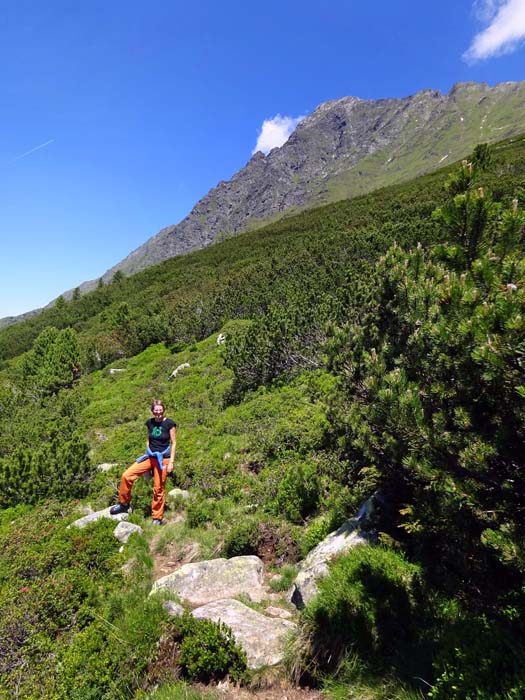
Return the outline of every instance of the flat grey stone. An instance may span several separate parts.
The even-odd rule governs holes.
[[[265,608],[265,615],[275,618],[287,619],[291,619],[293,616],[290,611],[279,607],[269,606]]]
[[[122,513],[115,515],[110,515],[110,507],[107,508],[99,511],[97,511],[89,514],[75,521],[68,526],[69,527],[75,526],[76,527],[82,528],[93,522],[95,522],[101,518],[108,518],[117,521],[127,520],[129,513]]]
[[[289,633],[295,629],[295,624],[290,621],[268,617],[254,610],[234,599],[224,599],[207,604],[196,609],[192,613],[194,617],[207,619],[217,622],[221,621],[230,627],[237,643],[243,648],[247,655],[247,664],[249,668],[254,669],[266,666],[272,666],[281,662],[283,658],[284,643]]]
[[[118,524],[115,529],[113,533],[116,538],[122,543],[126,543],[131,535],[135,532],[141,533],[143,532],[142,528],[138,525],[121,520]]]
[[[177,594],[181,600],[192,606],[203,605],[210,602],[243,594],[248,596],[252,600],[257,602],[262,600],[267,596],[263,587],[263,563],[257,556],[240,556],[229,559],[217,559],[185,564],[174,572],[159,579],[153,584],[152,593],[162,589],[168,589]]]

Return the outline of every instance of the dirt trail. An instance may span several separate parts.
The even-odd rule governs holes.
[[[219,700],[322,700],[323,697],[320,690],[314,690],[306,688],[298,688],[290,687],[285,684],[280,684],[269,688],[254,690],[250,690],[246,688],[231,687],[223,688],[219,687],[216,691]]]
[[[287,681],[282,679],[280,671],[274,682],[267,679],[269,687],[261,688],[254,690],[238,687],[228,682],[221,683],[216,687],[198,685],[194,686],[203,692],[208,691],[214,700],[267,700],[323,700],[322,691],[305,688],[292,687]],[[162,535],[162,530],[150,540],[150,553],[153,559],[153,579],[156,580],[176,570],[185,564],[199,559],[200,548],[197,542],[183,546],[176,542],[169,543],[163,547],[162,553],[156,551],[157,542]],[[182,521],[186,515],[179,513],[167,521],[171,524]],[[270,593],[269,597],[281,598],[282,596]],[[272,574],[266,572],[265,579],[271,578]]]

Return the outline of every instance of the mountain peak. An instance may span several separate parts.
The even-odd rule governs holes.
[[[129,275],[167,258],[187,253],[250,228],[255,228],[290,211],[362,194],[379,187],[397,183],[440,168],[446,157],[448,163],[466,156],[477,143],[501,140],[525,131],[525,83],[501,83],[492,89],[486,83],[458,82],[444,96],[437,90],[423,89],[409,97],[374,100],[350,96],[324,102],[300,122],[287,141],[267,154],[257,151],[244,166],[227,181],[222,181],[195,205],[192,210],[179,224],[165,228],[104,274],[103,279],[108,281],[118,269]],[[82,292],[94,288],[96,281],[81,285]],[[463,99],[470,96],[490,99]]]

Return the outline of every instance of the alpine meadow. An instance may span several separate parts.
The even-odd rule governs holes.
[[[431,174],[297,213],[127,276],[121,271],[86,294],[74,293],[31,317],[0,328],[0,698],[26,700],[208,700],[271,687],[283,696],[340,700],[519,700],[525,696],[525,136],[490,144],[480,143],[463,159]],[[185,596],[154,585],[165,574],[201,562],[256,556],[261,563],[267,596],[232,595],[236,603],[289,626],[280,662],[256,665],[228,624],[192,615]],[[160,396],[176,421],[178,448],[163,528],[150,525],[151,487],[142,478],[135,484],[128,524],[138,526],[123,544],[113,534],[117,522],[105,516],[82,528],[73,523],[116,503],[120,474],[144,448],[144,425],[151,400]],[[351,521],[361,543],[330,561],[314,595],[298,602],[290,593],[309,551]],[[181,615],[170,614],[170,605],[183,604]],[[229,678],[226,692],[216,685]]]

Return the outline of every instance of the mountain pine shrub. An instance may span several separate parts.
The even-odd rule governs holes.
[[[379,528],[408,551],[411,557],[424,565],[428,583],[446,595],[458,597],[464,607],[465,625],[486,615],[486,624],[480,636],[476,663],[468,652],[468,645],[459,644],[455,662],[451,648],[435,661],[436,697],[485,698],[482,674],[476,677],[475,664],[486,666],[494,697],[504,697],[515,676],[509,668],[490,660],[498,639],[514,635],[523,650],[523,552],[525,504],[524,460],[525,426],[525,339],[523,321],[525,310],[525,220],[516,200],[507,208],[494,204],[467,163],[448,187],[454,197],[435,214],[448,239],[428,253],[420,246],[407,252],[395,244],[377,264],[373,296],[363,308],[360,325],[352,322],[334,334],[327,346],[331,367],[339,376],[339,386],[333,408],[334,442],[348,466],[349,478],[357,491],[364,482],[379,494]],[[454,623],[434,619],[438,638],[445,640]],[[446,694],[457,688],[456,696]]]

